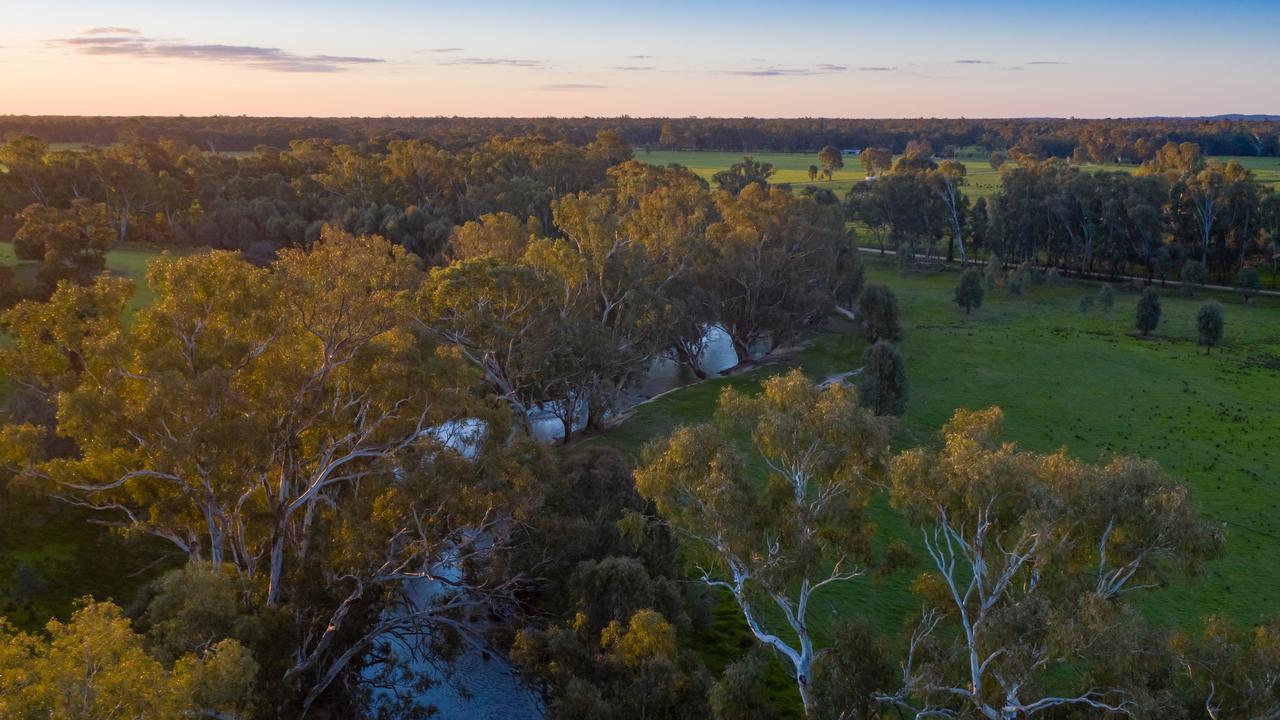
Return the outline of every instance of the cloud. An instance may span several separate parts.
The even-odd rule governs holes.
[[[859,71],[870,72],[895,72],[899,70],[896,66],[865,66],[857,68]]]
[[[446,61],[444,65],[495,66],[527,68],[546,68],[546,63],[541,60],[483,57],[464,57]]]
[[[653,66],[648,66],[629,65],[625,66],[616,66],[612,69],[623,71],[650,71],[656,68]]]
[[[1025,64],[1029,65],[1065,65],[1069,63],[1061,61],[1033,61]]]
[[[578,91],[604,89],[609,86],[599,84],[577,83],[558,83],[539,86],[538,90],[547,91]]]
[[[954,64],[977,65],[982,65],[991,64],[991,61],[976,59],[962,59],[958,60],[954,60]]]
[[[824,63],[806,67],[785,67],[771,66],[763,68],[734,70],[725,70],[720,72],[727,74],[756,77],[808,76],[841,72],[849,68],[843,65]]]
[[[148,38],[131,29],[103,27],[89,30],[76,37],[52,40],[51,45],[70,49],[80,54],[137,58],[217,62],[276,72],[321,73],[339,72],[356,66],[383,63],[380,58],[328,55],[296,55],[277,48],[237,45],[188,43],[178,40],[160,40]]]
[[[626,59],[640,60],[655,59],[656,56],[651,55],[639,54],[634,55],[628,55]]]
[[[445,47],[441,48],[432,48],[424,50],[424,52],[435,53],[448,53],[459,52],[463,51],[463,48],[457,47]]]
[[[139,30],[132,28],[113,26],[104,26],[91,28],[83,31],[79,34],[84,36],[93,35],[141,35]]]

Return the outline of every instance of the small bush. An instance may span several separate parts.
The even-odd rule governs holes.
[[[1212,301],[1202,305],[1199,309],[1197,315],[1198,343],[1206,348],[1206,354],[1210,353],[1212,348],[1220,346],[1222,341],[1224,330],[1224,319],[1222,306],[1218,303]]]
[[[1246,304],[1261,290],[1261,284],[1259,274],[1256,268],[1250,267],[1242,268],[1237,277],[1237,287]]]
[[[1159,295],[1155,289],[1149,287],[1144,290],[1138,302],[1136,310],[1136,326],[1143,336],[1147,335],[1158,326],[1161,314]]]
[[[1083,314],[1087,315],[1090,311],[1094,303],[1094,296],[1087,294],[1081,297],[1079,301],[1079,311]]]
[[[1104,283],[1099,290],[1098,295],[1098,302],[1101,307],[1107,310],[1111,309],[1114,305],[1115,299],[1115,292],[1113,287],[1109,284]]]
[[[954,300],[968,314],[974,309],[981,307],[984,294],[982,280],[977,269],[969,269],[963,273],[954,292]]]
[[[999,284],[1003,274],[1001,263],[997,256],[993,255],[988,260],[984,273],[986,289],[990,290],[994,290]]]
[[[1185,294],[1189,296],[1194,296],[1196,292],[1197,288],[1201,288],[1207,283],[1208,277],[1207,269],[1203,263],[1193,260],[1189,260],[1184,265],[1180,273],[1180,279],[1182,283],[1182,289]]]
[[[1021,296],[1023,293],[1023,280],[1022,275],[1016,272],[1011,273],[1007,282],[1007,288],[1009,296]]]

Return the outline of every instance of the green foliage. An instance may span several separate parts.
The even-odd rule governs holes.
[[[844,167],[843,155],[840,149],[828,144],[822,148],[818,154],[818,159],[822,169],[828,180],[831,180],[835,172]]]
[[[816,689],[816,710],[812,720],[871,720],[880,716],[881,706],[874,699],[875,693],[884,691],[900,680],[900,671],[894,660],[894,653],[884,634],[864,620],[843,620],[832,631],[831,649],[814,664],[814,685]]]
[[[257,664],[245,648],[231,639],[211,644],[166,664],[146,653],[142,636],[134,633],[117,605],[88,601],[65,623],[53,619],[46,627],[47,638],[16,632],[0,619],[0,716],[17,720],[48,718],[174,718],[198,715],[240,718],[249,705]]]
[[[1161,318],[1161,306],[1158,292],[1153,287],[1149,287],[1144,290],[1137,303],[1135,326],[1145,337],[1158,326]]]
[[[1195,296],[1198,287],[1202,288],[1208,282],[1208,272],[1206,267],[1202,262],[1195,260],[1188,260],[1183,266],[1180,272],[1180,280],[1182,284],[1182,289],[1185,294],[1189,296]]]
[[[798,370],[765,380],[762,394],[754,399],[728,388],[722,393],[716,413],[717,426],[706,424],[684,427],[646,446],[636,477],[638,490],[654,503],[660,515],[689,540],[688,558],[700,566],[704,583],[729,591],[758,641],[786,656],[807,712],[813,707],[809,677],[816,647],[806,618],[812,593],[834,584],[852,580],[858,573],[848,569],[857,557],[868,557],[871,528],[865,524],[863,510],[888,447],[888,425],[858,404],[856,391],[839,384],[821,388],[812,385]],[[732,429],[750,436],[754,459],[771,469],[763,491],[745,471],[746,458],[725,434]],[[751,599],[763,594],[792,609],[784,619],[761,615]]]
[[[1104,283],[1099,289],[1097,296],[1099,305],[1105,310],[1109,310],[1114,306],[1115,298],[1115,292],[1113,287],[1108,283]]]
[[[1206,353],[1211,352],[1212,348],[1221,346],[1225,325],[1222,305],[1212,301],[1202,305],[1196,315],[1198,335],[1198,344],[1206,348]]]
[[[719,190],[735,194],[739,193],[748,186],[753,185],[768,187],[770,178],[774,173],[773,165],[769,163],[756,161],[749,156],[744,156],[741,161],[733,164],[729,169],[716,173],[711,179],[716,185]]]
[[[597,634],[578,624],[574,628],[554,627],[544,630],[529,628],[520,631],[512,650],[512,659],[546,688],[550,699],[546,711],[551,720],[604,720],[615,718],[642,720],[705,720],[708,713],[706,696],[709,681],[691,652],[678,646],[673,626],[659,613],[643,608],[624,621],[614,621]]]
[[[910,392],[910,385],[905,372],[905,364],[898,350],[890,343],[881,339],[868,348],[862,357],[862,371],[858,377],[859,399],[863,406],[870,408],[878,415],[901,416],[905,411]]]
[[[974,309],[981,307],[984,293],[982,278],[977,269],[972,268],[965,271],[962,275],[954,293],[955,301],[968,315]]]
[[[1246,267],[1241,269],[1237,276],[1236,283],[1238,291],[1246,303],[1258,294],[1261,288],[1261,283],[1258,271],[1255,267]]]
[[[1280,674],[1280,630],[1275,621],[1251,628],[1243,628],[1221,616],[1212,616],[1205,619],[1198,631],[1182,631],[1174,636],[1172,651],[1180,670],[1184,670],[1192,686],[1190,696],[1185,698],[1185,707],[1195,714],[1208,710],[1211,716],[1248,718],[1265,717],[1280,708],[1280,687],[1270,680]]]
[[[1004,274],[1001,261],[996,255],[992,254],[987,261],[984,271],[984,281],[987,290],[994,290],[1004,278]]]
[[[59,280],[68,280],[80,284],[89,284],[105,267],[105,255],[112,245],[114,235],[108,207],[103,203],[92,204],[85,200],[76,200],[66,210],[37,204],[28,205],[17,217],[21,225],[14,237],[14,248],[18,258],[40,261],[39,281],[51,291]]]
[[[1024,275],[1015,269],[1007,276],[1006,284],[1008,295],[1012,297],[1022,297],[1024,286]]]
[[[1095,300],[1095,296],[1091,294],[1085,294],[1080,297],[1078,305],[1079,312],[1084,315],[1088,315],[1094,304]]]
[[[899,341],[902,336],[896,295],[888,285],[868,285],[863,291],[859,299],[859,317],[868,340],[873,343],[879,340]]]
[[[757,649],[728,665],[718,680],[710,688],[708,700],[715,720],[777,720],[778,716],[769,698],[765,678],[768,656]]]
[[[992,718],[1000,705],[1024,715],[1037,706],[1122,708],[1132,691],[1122,685],[1100,690],[1087,674],[1091,663],[1110,664],[1137,617],[1126,604],[1131,592],[1157,587],[1177,566],[1191,571],[1223,550],[1223,527],[1202,518],[1185,485],[1166,476],[1153,461],[1120,457],[1095,466],[1070,457],[1063,449],[1050,455],[1021,450],[1001,438],[1002,411],[995,407],[980,411],[958,410],[943,430],[941,450],[910,449],[894,458],[891,471],[893,504],[925,528],[925,543],[933,568],[914,584],[926,607],[904,664],[902,689],[889,701],[904,708],[950,708]],[[1050,692],[1050,673],[1083,671],[1079,689]]]

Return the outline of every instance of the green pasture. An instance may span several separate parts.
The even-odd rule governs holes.
[[[887,261],[871,261],[868,281],[887,283],[899,296],[905,336],[901,344],[913,393],[895,443],[901,448],[931,442],[956,408],[1003,407],[1007,438],[1033,450],[1050,451],[1060,448],[1086,460],[1101,460],[1118,454],[1157,458],[1168,472],[1186,480],[1207,517],[1225,524],[1227,552],[1190,579],[1174,573],[1168,587],[1148,592],[1140,603],[1152,621],[1185,626],[1213,613],[1250,623],[1274,616],[1280,604],[1280,570],[1274,562],[1280,538],[1280,406],[1280,300],[1262,299],[1249,306],[1223,295],[1227,326],[1225,346],[1209,355],[1196,345],[1195,311],[1206,298],[1186,298],[1173,291],[1162,294],[1163,319],[1152,339],[1140,339],[1132,331],[1137,293],[1119,292],[1113,309],[1079,313],[1079,297],[1097,292],[1097,285],[1069,283],[1061,287],[1034,286],[1021,298],[1009,297],[1003,290],[989,291],[983,307],[968,317],[951,302],[956,272],[903,276]],[[717,379],[671,394],[639,408],[628,422],[595,441],[613,445],[636,459],[644,443],[680,424],[707,420],[723,386],[754,390],[760,379],[783,368],[767,367],[745,375]],[[919,604],[908,588],[924,566],[858,580],[816,597],[814,625],[821,634],[837,616],[861,615],[885,632],[895,633],[909,623]],[[810,346],[792,360],[815,380],[858,366],[865,341],[844,323],[812,336]],[[702,640],[705,658],[715,669],[753,644],[732,603],[726,599],[717,609],[715,626]],[[879,497],[871,510],[884,539],[904,538],[920,551],[918,530],[911,530]],[[779,693],[793,694],[779,665],[770,682]]]
[[[798,188],[810,185],[831,190],[842,198],[853,184],[865,179],[865,170],[858,157],[844,156],[844,169],[836,172],[831,181],[821,180],[810,182],[808,172],[809,165],[819,165],[816,153],[792,153],[759,152],[748,154],[758,161],[774,164],[775,172],[772,180],[776,183],[789,183]],[[636,149],[636,159],[656,165],[677,164],[683,165],[709,181],[714,174],[742,160],[744,153],[725,152],[649,150]],[[1000,174],[992,168],[987,159],[976,157],[971,153],[957,158],[967,169],[965,194],[972,198],[991,196],[1000,188]],[[1260,182],[1280,187],[1280,157],[1215,157],[1222,162],[1235,159],[1255,172]],[[1084,165],[1086,169],[1131,172],[1137,169],[1137,165],[1109,165]]]

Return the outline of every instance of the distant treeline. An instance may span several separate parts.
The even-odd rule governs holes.
[[[925,140],[941,151],[947,148],[1019,149],[1040,156],[1069,157],[1079,149],[1096,162],[1145,162],[1167,141],[1197,143],[1206,155],[1280,156],[1280,121],[1247,117],[1106,119],[911,119],[601,118],[471,118],[449,117],[393,118],[117,117],[48,116],[0,116],[0,137],[32,134],[52,143],[109,144],[128,140],[169,141],[215,151],[247,151],[263,145],[281,149],[300,137],[349,144],[397,139],[425,139],[440,147],[457,148],[482,144],[495,136],[536,136],[583,146],[602,131],[612,131],[637,148],[747,152],[808,152],[830,145],[842,148],[884,147],[900,153],[911,140]]]

